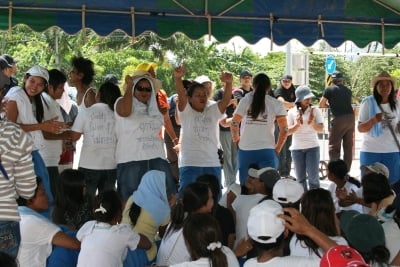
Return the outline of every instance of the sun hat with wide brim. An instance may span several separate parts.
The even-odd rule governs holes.
[[[387,71],[383,71],[377,76],[372,78],[371,83],[371,87],[374,88],[377,82],[385,80],[388,80],[392,82],[393,86],[393,88],[396,88],[396,78],[391,76],[390,75]]]

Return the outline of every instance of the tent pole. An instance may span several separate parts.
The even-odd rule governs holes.
[[[8,25],[9,25],[8,34],[9,39],[13,38],[12,37],[12,21],[13,5],[11,1],[9,3],[9,10]]]
[[[273,24],[274,20],[273,13],[270,13],[270,19],[269,17],[270,23],[270,51],[273,51],[273,45],[274,41],[273,36]]]
[[[385,51],[384,52],[385,48],[385,29],[384,20],[385,19],[381,18],[381,33],[382,37],[381,35],[382,49],[382,55],[384,55]]]
[[[84,41],[86,38],[86,22],[85,24],[86,17],[85,19],[86,11],[86,5],[82,5],[82,24],[81,22],[82,26],[82,33],[84,37]]]
[[[132,44],[134,43],[136,34],[135,29],[135,8],[133,7],[131,7],[131,23],[132,29],[131,38]]]

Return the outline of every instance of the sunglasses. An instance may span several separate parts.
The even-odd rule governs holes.
[[[140,92],[151,92],[152,90],[152,88],[150,87],[146,87],[138,86],[134,89]]]

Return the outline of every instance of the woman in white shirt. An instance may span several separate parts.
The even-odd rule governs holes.
[[[296,95],[295,106],[288,111],[288,118],[289,134],[293,134],[292,143],[290,148],[294,164],[295,174],[298,182],[302,184],[305,191],[320,187],[319,178],[319,172],[320,150],[317,133],[323,130],[323,119],[319,109],[311,106],[311,100],[315,97],[308,86],[299,86],[295,92]]]

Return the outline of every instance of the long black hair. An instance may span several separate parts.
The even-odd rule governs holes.
[[[259,114],[264,112],[265,110],[265,97],[267,94],[271,89],[271,81],[267,74],[260,72],[255,75],[253,79],[254,94],[250,108],[250,113],[251,117],[255,120],[259,115]]]

